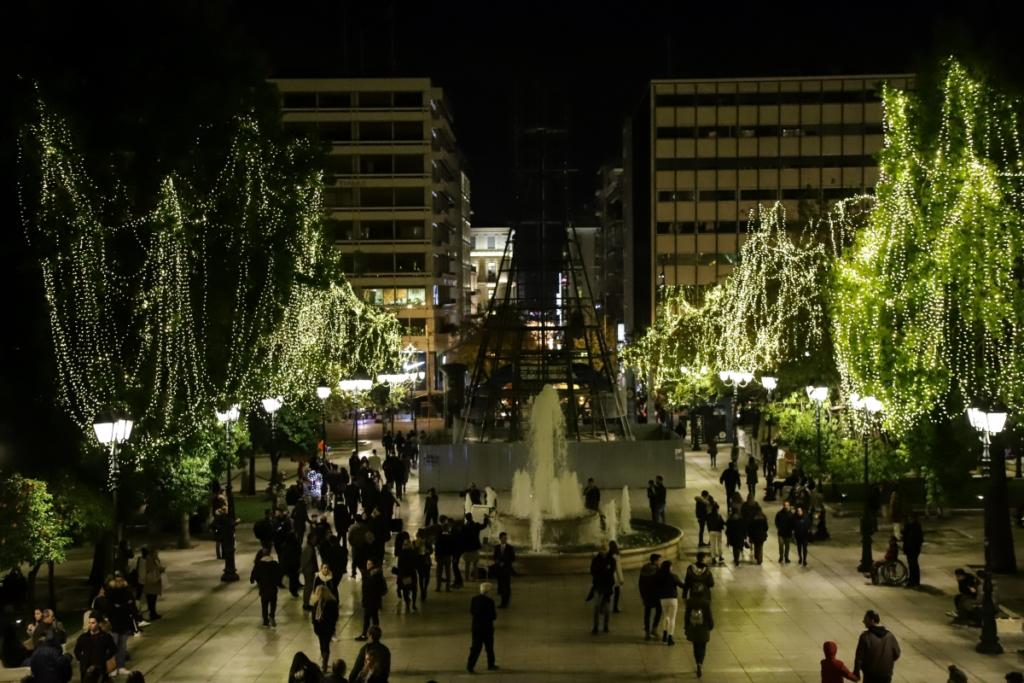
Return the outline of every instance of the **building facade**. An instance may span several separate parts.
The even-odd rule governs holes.
[[[475,272],[476,281],[475,302],[477,312],[482,313],[488,309],[494,296],[503,297],[507,281],[507,273],[501,273],[502,257],[506,259],[505,268],[510,267],[512,255],[512,246],[509,241],[510,227],[481,227],[473,226],[471,230],[471,264]]]
[[[324,193],[327,226],[342,256],[345,271],[356,292],[366,301],[392,309],[405,327],[404,345],[415,348],[415,362],[425,363],[426,377],[417,389],[421,392],[440,392],[443,385],[437,355],[449,346],[469,304],[468,231],[470,215],[470,185],[457,150],[452,118],[442,90],[423,78],[390,78],[382,79],[276,79],[281,98],[284,126],[318,141],[328,148]]]
[[[887,81],[898,87],[908,87],[914,77],[906,74],[857,76],[654,81],[625,129],[624,167],[627,233],[632,234],[632,320],[626,322],[629,329],[642,330],[655,319],[658,288],[682,285],[711,286],[729,274],[736,263],[752,209],[782,201],[790,224],[797,227],[843,198],[872,191],[879,176],[874,156],[882,147],[881,84]]]
[[[626,248],[627,244],[623,211],[623,170],[621,166],[603,166],[598,173],[598,189],[595,194],[596,199],[598,228],[596,232],[593,277],[592,283],[596,303],[600,308],[599,312],[604,319],[606,329],[614,329],[625,322],[624,299]]]

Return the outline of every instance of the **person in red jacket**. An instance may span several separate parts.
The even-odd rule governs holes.
[[[836,658],[838,647],[836,643],[832,641],[826,641],[823,646],[825,658],[821,662],[821,683],[843,683],[843,681],[860,681],[860,676],[852,673],[842,661]]]

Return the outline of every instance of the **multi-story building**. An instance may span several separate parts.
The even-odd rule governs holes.
[[[911,74],[857,76],[653,81],[625,131],[626,226],[633,270],[631,303],[636,307],[627,327],[641,330],[655,319],[658,287],[680,285],[712,286],[732,271],[744,238],[750,211],[760,204],[784,203],[789,221],[797,226],[842,198],[873,190],[879,174],[874,155],[882,147],[882,110],[879,87],[884,80],[905,88],[913,80]]]
[[[485,312],[496,293],[500,300],[504,295],[504,291],[507,284],[507,270],[511,263],[512,253],[512,245],[509,241],[510,227],[481,227],[473,226],[471,230],[471,261],[475,270],[477,286],[475,298],[478,312]],[[505,266],[506,272],[500,273],[503,255],[506,260]]]
[[[329,147],[325,172],[324,206],[326,219],[353,287],[366,301],[392,308],[405,327],[404,344],[412,346],[427,371],[419,391],[440,392],[442,381],[437,355],[452,343],[452,335],[468,310],[468,230],[470,211],[469,180],[461,170],[450,113],[443,91],[424,78],[388,78],[384,79],[284,79],[275,81],[281,95],[284,126],[301,131]]]
[[[605,322],[606,329],[616,329],[618,325],[625,322],[623,301],[625,276],[625,224],[623,218],[623,168],[616,166],[604,166],[598,172],[599,188],[596,192],[598,228],[595,249],[593,279],[592,285],[596,302],[600,307],[599,311]]]

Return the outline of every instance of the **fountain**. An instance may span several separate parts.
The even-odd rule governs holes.
[[[577,474],[567,467],[565,432],[565,422],[557,391],[550,385],[545,385],[541,392],[533,399],[530,410],[529,447],[527,468],[516,472],[513,477],[510,514],[499,517],[501,528],[508,534],[511,544],[529,547],[536,553],[547,547],[596,543],[603,537],[600,515],[595,511],[585,509]]]

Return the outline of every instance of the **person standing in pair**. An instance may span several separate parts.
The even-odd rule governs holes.
[[[515,549],[508,541],[506,532],[500,532],[499,537],[499,544],[495,546],[493,556],[494,570],[498,583],[498,592],[501,599],[499,607],[506,608],[510,600],[511,592],[511,582],[515,557]]]
[[[662,611],[658,587],[658,571],[660,560],[660,554],[650,554],[649,561],[641,567],[638,583],[638,587],[644,608],[644,622],[645,640],[651,640],[661,621]]]
[[[743,550],[747,535],[746,526],[740,514],[734,511],[729,517],[726,523],[726,535],[728,544],[731,548],[733,553],[734,565],[739,565],[741,554]]]
[[[795,518],[788,501],[784,501],[782,507],[776,514],[774,522],[777,533],[779,552],[779,563],[790,563],[789,553],[795,525]]]
[[[485,649],[488,663],[488,670],[495,670],[499,667],[495,664],[494,643],[494,623],[497,618],[497,614],[494,602],[489,594],[493,586],[488,582],[482,582],[480,586],[478,595],[471,598],[470,613],[472,617],[471,632],[471,646],[467,662],[467,671],[473,674],[481,649]]]
[[[662,476],[658,475],[654,480],[649,480],[647,490],[647,494],[652,515],[652,521],[659,523],[665,524],[665,510],[667,498],[667,490],[664,485]]]
[[[807,554],[808,546],[812,533],[810,516],[805,511],[803,507],[798,507],[793,521],[794,537],[797,546],[798,558],[798,562],[802,565],[807,567]]]
[[[910,513],[907,517],[903,529],[903,550],[907,558],[908,570],[908,576],[907,587],[912,588],[920,585],[920,570],[919,559],[923,545],[923,531],[922,526],[916,514]]]
[[[672,573],[672,563],[667,560],[662,562],[658,569],[657,578],[658,596],[660,600],[663,614],[662,631],[663,629],[662,641],[669,645],[674,645],[674,632],[678,607],[678,589],[686,587],[676,574]]]

